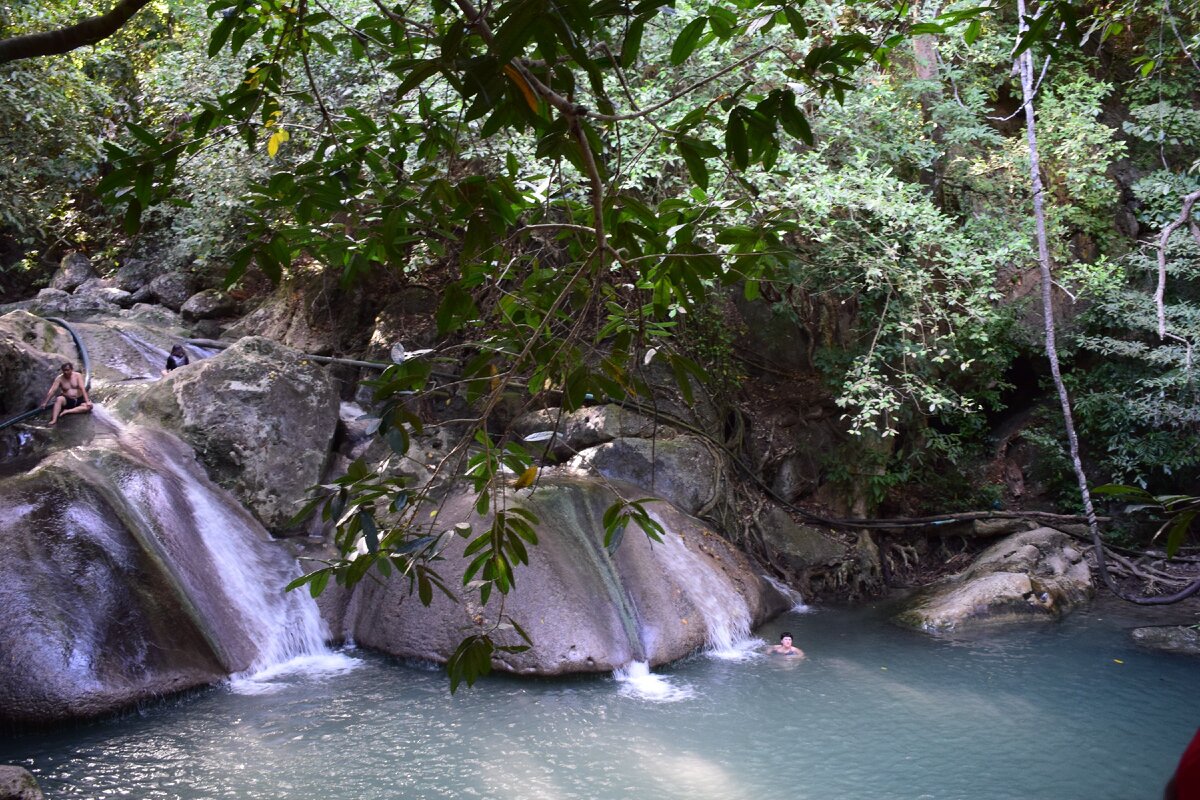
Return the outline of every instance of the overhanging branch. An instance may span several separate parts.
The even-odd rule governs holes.
[[[112,35],[143,7],[148,4],[150,0],[121,0],[114,8],[104,15],[90,17],[76,24],[55,30],[14,37],[0,41],[0,64],[29,58],[66,53],[83,46],[92,45]]]

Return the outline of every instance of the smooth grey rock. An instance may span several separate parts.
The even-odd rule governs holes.
[[[113,282],[108,279],[100,277],[92,277],[77,286],[72,293],[77,294],[81,294],[96,293],[103,289],[113,288]]]
[[[44,800],[44,796],[40,789],[34,776],[27,770],[18,766],[0,765],[0,800]]]
[[[159,268],[150,262],[140,259],[127,259],[117,270],[114,276],[115,285],[121,289],[132,293],[151,282],[159,273]]]
[[[66,330],[59,326],[24,311],[15,311],[0,317],[0,419],[32,409],[40,404],[63,363],[69,361],[79,366],[74,344]]]
[[[565,413],[555,408],[538,410],[524,415],[514,422],[513,431],[522,438],[535,434],[558,430],[550,446],[550,452],[557,458],[571,457],[588,448],[624,437],[650,438],[657,434],[663,439],[675,436],[674,429],[656,423],[648,417],[615,404],[608,404],[584,408]],[[525,444],[530,451],[539,452],[548,445],[545,440]]]
[[[51,287],[62,291],[71,292],[86,281],[97,276],[96,272],[87,256],[81,253],[74,252],[65,256],[62,260],[59,268],[51,280]]]
[[[216,289],[205,289],[189,297],[179,310],[182,317],[185,321],[193,321],[226,317],[234,313],[238,307],[236,301],[224,292]]]
[[[175,371],[149,387],[134,403],[134,413],[177,433],[193,447],[215,481],[240,499],[272,532],[283,532],[311,486],[320,481],[331,447],[338,418],[338,396],[324,369],[297,352],[262,337],[246,337],[216,356]]]
[[[528,509],[538,516],[538,546],[529,548],[529,565],[517,567],[515,589],[505,597],[504,612],[527,630],[534,646],[520,654],[496,653],[494,665],[510,672],[547,675],[608,671],[638,659],[655,665],[673,661],[704,645],[712,634],[707,620],[718,619],[746,631],[790,606],[790,602],[760,578],[746,557],[702,524],[666,502],[651,503],[651,511],[666,530],[663,542],[653,543],[639,530],[630,528],[612,557],[605,549],[602,515],[616,498],[610,489],[593,480],[548,476],[532,491],[511,492],[505,501]],[[476,516],[472,492],[459,492],[440,507],[433,532],[445,531],[444,559],[432,565],[462,601],[455,604],[436,590],[429,608],[408,594],[408,581],[395,577],[383,584],[366,579],[358,584],[348,612],[348,630],[358,644],[398,656],[445,662],[477,618],[489,619],[497,612],[496,600],[481,609],[476,595],[461,589],[466,539],[449,532],[457,522],[470,522],[474,535],[486,530],[492,518]],[[502,634],[501,644],[518,644],[515,633]],[[638,493],[634,487],[620,486],[622,493]]]
[[[195,282],[192,276],[179,272],[173,272],[156,276],[145,288],[146,292],[159,303],[175,311],[179,311],[183,305],[193,293],[195,288]],[[134,292],[133,297],[136,302],[145,302],[141,292]]]
[[[153,547],[147,548],[125,524],[123,499],[111,479],[143,474],[145,466],[106,450],[79,446],[52,454],[30,473],[5,479],[0,485],[0,604],[6,623],[0,630],[0,722],[38,725],[105,714],[142,699],[214,682],[226,674],[175,591],[174,578]],[[72,424],[74,434],[83,428]]]
[[[1152,626],[1133,629],[1131,635],[1135,643],[1143,647],[1170,652],[1196,656],[1200,656],[1200,630],[1193,626]]]
[[[845,560],[847,556],[845,545],[817,528],[796,523],[782,508],[773,505],[759,518],[758,523],[765,542],[790,568],[799,572],[815,567],[826,566]]]
[[[1037,524],[1025,519],[978,519],[971,522],[969,535],[980,537],[991,537],[1002,536],[1038,528]]]
[[[1056,619],[1088,601],[1095,594],[1090,569],[1067,535],[1050,527],[1011,535],[986,550],[965,571],[925,588],[906,603],[906,608],[894,618],[897,623],[930,631],[948,631],[967,626],[1016,620]],[[1033,602],[1042,593],[1048,596],[1048,604]]]
[[[721,500],[723,463],[703,439],[688,434],[667,439],[622,438],[583,451],[568,463],[573,469],[600,474],[606,478],[624,481],[640,487],[645,493],[669,500],[688,514],[705,513]]]

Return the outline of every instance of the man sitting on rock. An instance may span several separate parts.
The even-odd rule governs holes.
[[[70,362],[62,364],[60,375],[55,378],[41,407],[46,409],[54,397],[54,404],[49,425],[55,425],[60,415],[91,412],[93,405],[88,396],[83,376],[75,372]],[[56,399],[54,394],[61,392]]]

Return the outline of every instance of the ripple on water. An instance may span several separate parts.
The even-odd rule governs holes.
[[[784,617],[758,632],[768,642],[791,630],[809,659],[760,658],[733,662],[699,656],[657,672],[632,664],[622,678],[521,679],[496,675],[450,696],[444,673],[413,669],[372,654],[355,653],[349,671],[299,671],[272,679],[281,686],[274,694],[244,695],[221,689],[176,698],[112,721],[0,741],[0,762],[29,766],[54,800],[87,800],[110,795],[152,800],[274,800],[308,797],[336,800],[497,797],[608,800],[635,798],[703,800],[890,800],[1155,798],[1200,719],[1200,663],[1135,650],[1122,631],[1083,618],[1037,629],[997,631],[986,636],[936,639],[892,627],[872,612],[823,609],[817,614]]]

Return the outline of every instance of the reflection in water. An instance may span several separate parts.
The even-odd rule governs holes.
[[[234,686],[177,698],[121,719],[67,731],[0,740],[0,763],[19,763],[32,769],[55,800],[124,795],[146,800],[479,798],[757,800],[836,800],[1156,798],[1200,718],[1197,661],[1139,651],[1130,645],[1124,631],[1084,615],[1038,629],[998,630],[972,641],[939,640],[891,627],[870,611],[820,610],[817,614],[788,615],[757,632],[768,642],[791,630],[809,659],[763,657],[737,663],[694,657],[658,675],[532,680],[497,675],[451,697],[444,674],[404,667],[389,659],[355,652],[356,668],[346,672],[300,672],[278,679],[285,685],[272,694],[237,694]],[[654,702],[630,691],[642,679],[661,681],[680,694],[671,702]]]

